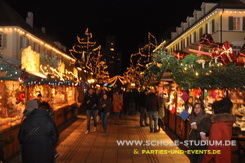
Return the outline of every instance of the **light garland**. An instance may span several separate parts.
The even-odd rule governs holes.
[[[185,37],[191,33],[200,26],[203,25],[204,22],[207,21],[211,20],[215,15],[219,14],[219,15],[223,13],[223,11],[222,9],[216,9],[208,15],[204,17],[200,20],[196,22],[196,25],[195,25],[189,29],[183,32],[182,33],[179,37],[176,38],[170,43],[166,46],[166,49],[168,49],[174,45],[175,45],[177,41],[178,42],[182,40]],[[244,15],[245,13],[245,11],[237,11],[228,10],[224,11],[224,13],[230,13],[230,14],[234,13],[239,14],[237,13],[242,14]],[[163,42],[158,46],[156,48],[153,52],[156,52],[158,49],[163,47],[163,43],[165,42]]]
[[[40,39],[36,37],[28,32],[19,27],[2,27],[1,26],[0,31],[5,32],[9,32],[7,31],[13,32],[13,31],[17,32],[21,35],[23,36],[23,35],[32,40],[43,46],[44,46],[49,49],[60,55],[61,55],[67,59],[71,60],[71,61],[75,62],[75,59],[71,58],[71,57],[64,53],[52,46],[46,43]]]

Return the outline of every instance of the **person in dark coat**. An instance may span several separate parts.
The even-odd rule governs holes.
[[[230,99],[226,98],[216,102],[212,104],[213,113],[214,113],[212,117],[211,118],[212,123],[210,130],[209,139],[211,142],[216,141],[220,141],[224,142],[226,141],[230,141],[232,136],[232,126],[236,119],[234,118],[236,117],[231,114],[231,110],[233,106],[233,104]],[[202,161],[204,163],[212,162],[219,163],[231,163],[231,146],[225,146],[223,144],[219,145],[208,146],[207,150],[221,150],[220,154],[205,154]]]
[[[129,104],[130,99],[129,94],[129,90],[127,90],[123,92],[123,109],[125,114],[128,114],[129,112],[129,106],[130,102]]]
[[[154,93],[156,93],[155,89],[151,89],[150,93],[147,95],[146,100],[146,110],[147,110],[150,121],[150,132],[158,132],[157,125],[158,127],[158,117],[159,105],[159,101],[158,96]],[[153,123],[154,120],[154,125]]]
[[[201,136],[203,135],[207,136],[209,133],[210,126],[211,124],[211,120],[209,115],[205,113],[205,111],[203,106],[201,103],[198,103],[194,104],[192,112],[190,115],[190,121],[191,129],[189,137],[189,140],[199,141],[202,140]],[[201,162],[203,155],[201,154],[191,154],[190,157],[190,162],[193,163],[197,163]],[[190,150],[205,150],[206,148],[206,146],[198,146],[192,145],[194,146],[190,146]]]
[[[88,93],[85,97],[84,100],[85,106],[86,104],[87,114],[87,131],[84,133],[86,134],[90,133],[90,124],[91,116],[93,116],[94,124],[94,132],[96,131],[97,123],[97,115],[98,107],[97,109],[98,102],[98,98],[94,92],[94,91],[91,87],[88,91]]]
[[[109,115],[110,112],[112,108],[112,104],[110,99],[108,98],[107,94],[103,94],[102,98],[100,100],[99,105],[99,109],[101,114],[101,118],[104,131],[105,134],[107,130],[107,122]]]
[[[147,118],[146,103],[146,95],[147,91],[145,90],[141,92],[140,91],[139,99],[140,115],[140,127],[150,126],[149,125],[148,123],[147,125]]]
[[[56,126],[54,122],[48,113],[46,108],[50,107],[48,103],[44,102],[42,102],[41,104],[40,102],[38,109],[33,110],[26,118],[21,125],[18,136],[20,144],[21,144],[22,152],[22,159],[23,163],[52,163],[54,162],[54,158],[55,144],[57,143],[59,135]]]

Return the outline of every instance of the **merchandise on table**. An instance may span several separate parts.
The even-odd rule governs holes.
[[[2,81],[1,79],[0,84],[0,131],[2,131],[12,126],[14,126],[20,123],[22,118],[23,114],[22,114],[25,108],[25,93],[22,85],[17,81]]]

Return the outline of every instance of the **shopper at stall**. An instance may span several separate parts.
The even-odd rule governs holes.
[[[89,87],[88,92],[84,99],[84,102],[86,106],[87,112],[87,131],[84,133],[86,134],[90,133],[90,124],[91,116],[93,117],[94,123],[94,131],[93,129],[94,133],[96,131],[97,123],[97,118],[96,120],[97,115],[97,111],[98,99],[92,88],[90,88]]]
[[[100,113],[102,122],[102,124],[104,132],[105,134],[107,131],[107,122],[112,106],[111,100],[109,99],[107,94],[103,94],[102,98],[100,99],[99,106]]]
[[[212,107],[213,111],[213,115],[211,118],[211,120],[213,124],[211,125],[209,137],[209,141],[222,141],[223,144],[226,141],[230,141],[232,136],[232,126],[235,121],[235,116],[231,115],[231,110],[233,106],[233,104],[230,99],[225,98],[221,100],[214,103],[213,103]],[[204,163],[212,162],[219,163],[231,163],[231,146],[229,146],[221,144],[222,145],[218,145],[208,146],[207,150],[212,150],[212,151],[216,150],[220,150],[220,154],[205,154],[202,161]]]
[[[123,103],[122,102],[122,96],[123,95],[119,94],[119,91],[115,91],[115,93],[113,95],[113,111],[115,115],[115,124],[120,124],[120,111],[121,113]]]
[[[150,132],[158,132],[157,125],[158,127],[158,117],[159,105],[159,101],[157,95],[155,94],[156,92],[154,88],[152,89],[151,89],[149,94],[147,95],[146,100],[146,107],[148,114],[150,122]],[[153,123],[154,121],[154,125]]]
[[[211,124],[211,120],[209,115],[205,113],[205,111],[203,105],[200,103],[195,103],[193,107],[192,113],[190,115],[190,121],[191,129],[189,137],[189,140],[192,140],[197,142],[196,144],[198,144],[198,140],[199,141],[202,140],[203,135],[207,136],[209,133],[210,126]],[[193,163],[197,163],[201,162],[203,155],[201,154],[191,154],[190,157],[190,162]],[[206,148],[206,146],[199,146],[201,145],[196,146],[195,144],[190,146],[190,150],[205,150]]]
[[[158,99],[159,97],[159,105],[158,120],[158,128],[159,126],[158,130],[159,132],[162,128],[163,132],[165,130],[165,126],[163,118],[164,118],[165,114],[165,109],[164,111],[165,104],[163,94],[159,94]]]
[[[48,108],[50,108],[49,104],[45,102],[43,102],[39,104],[38,109],[33,110],[29,116],[24,120],[20,127],[20,129],[18,137],[21,145],[22,150],[22,162],[25,163],[32,163],[37,162],[48,163],[52,163],[54,162],[54,158],[55,144],[57,143],[59,135],[56,127],[54,122],[50,116],[47,111]]]
[[[140,92],[139,99],[140,115],[140,127],[150,126],[149,125],[147,122],[147,118],[146,103],[146,97],[147,93],[146,95],[147,91],[146,90],[142,90],[144,91]]]

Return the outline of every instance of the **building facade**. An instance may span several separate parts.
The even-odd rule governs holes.
[[[103,48],[103,57],[106,61],[108,68],[109,76],[112,77],[117,75],[121,75],[122,73],[122,55],[121,53],[117,51],[116,45],[116,41],[115,36],[108,36],[106,39],[106,45],[104,50]]]
[[[221,43],[227,41],[232,45],[234,51],[237,52],[239,51],[244,43],[245,31],[245,4],[238,0],[222,0],[218,3],[209,3],[203,2],[201,6],[201,10],[194,10],[192,17],[187,17],[185,22],[181,22],[180,27],[176,27],[176,31],[171,33],[171,39],[168,43],[162,42],[155,50],[155,51],[160,48],[165,44],[165,46],[167,51],[171,53],[178,50],[187,51],[189,45],[198,41],[199,41],[203,34],[207,33],[212,35],[215,42],[219,42]]]

